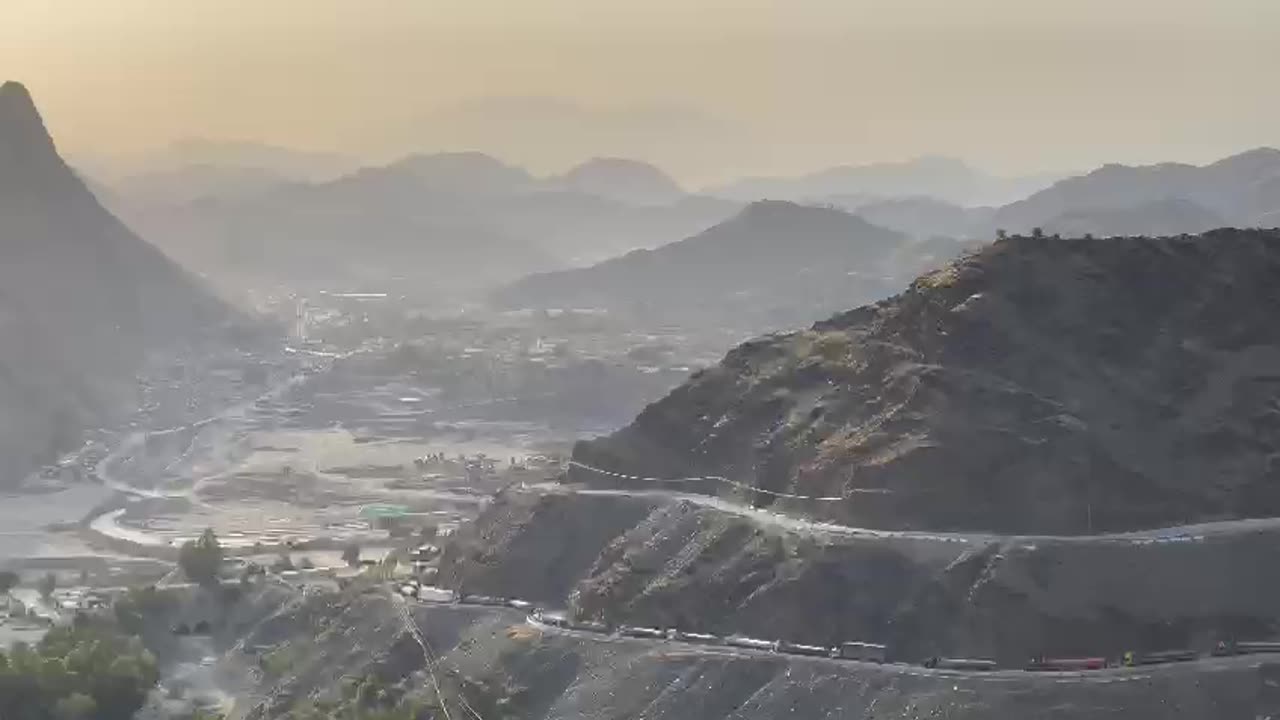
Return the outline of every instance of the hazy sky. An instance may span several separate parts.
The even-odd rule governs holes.
[[[582,156],[603,153],[642,155],[694,183],[744,172],[796,172],[833,164],[900,159],[926,153],[953,154],[1000,172],[1086,168],[1104,161],[1206,160],[1257,145],[1280,145],[1280,0],[429,0],[3,0],[0,10],[0,76],[28,84],[62,147],[74,154],[138,152],[180,138],[250,139],[310,149],[341,151],[374,160],[414,150],[482,148],[548,172]]]

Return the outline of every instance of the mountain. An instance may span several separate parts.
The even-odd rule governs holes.
[[[70,163],[90,175],[110,184],[135,177],[181,173],[188,168],[217,168],[227,171],[254,171],[292,180],[320,181],[335,178],[357,167],[355,160],[338,154],[308,151],[248,141],[225,141],[200,138],[188,138],[171,143],[155,150],[121,155],[77,155],[70,158]]]
[[[366,169],[355,174],[355,180],[368,174],[383,182],[400,174],[408,175],[416,185],[414,190],[454,194],[504,194],[534,189],[535,179],[526,171],[479,152],[457,152],[411,156],[385,167]]]
[[[937,246],[916,245],[901,234],[881,228],[839,210],[809,207],[778,201],[761,201],[748,206],[734,217],[692,237],[651,250],[638,250],[590,267],[530,276],[498,290],[492,297],[501,307],[595,307],[649,324],[695,327],[731,327],[758,332],[808,321],[842,308],[883,297],[929,264],[944,261],[962,248],[958,243],[946,243],[950,252],[936,258]]]
[[[107,212],[59,155],[26,88],[11,81],[0,87],[0,484],[10,484],[20,475],[74,442],[81,428],[108,420],[135,400],[135,377],[148,354],[194,341],[206,330],[232,319],[232,315],[184,272]]]
[[[872,223],[921,238],[938,236],[959,238],[990,237],[989,222],[996,209],[985,207],[963,207],[925,196],[913,196],[859,203],[849,210]]]
[[[653,165],[633,160],[618,158],[594,158],[572,168],[562,176],[550,180],[568,190],[597,195],[623,202],[640,205],[658,205],[676,202],[685,196],[684,190],[669,176]]]
[[[853,197],[865,201],[903,197],[924,196],[962,206],[1002,204],[1025,196],[1053,182],[1048,176],[1031,176],[1023,178],[1001,178],[988,175],[954,158],[926,156],[902,162],[839,166],[796,177],[767,177],[749,178],[708,190],[706,194],[742,201],[773,199],[812,202],[828,201],[842,204]]]
[[[134,206],[124,210],[126,221],[149,237],[162,238],[164,250],[183,263],[231,287],[257,286],[323,289],[362,287],[405,293],[448,293],[495,286],[531,272],[593,262],[637,247],[655,246],[702,230],[735,211],[737,206],[726,201],[689,196],[667,205],[641,206],[565,188],[480,152],[415,155],[389,165],[366,168],[325,183],[288,183],[257,193],[215,194],[184,203]]]
[[[210,197],[233,197],[260,194],[292,182],[290,177],[262,168],[214,164],[193,164],[165,170],[150,171],[108,181],[88,177],[87,181],[97,197],[114,212],[127,214],[138,208],[177,206]]]
[[[1280,414],[1274,368],[1280,360],[1280,230],[1218,230],[1199,236],[1078,239],[1010,237],[916,280],[906,291],[888,300],[839,314],[804,331],[754,340],[731,351],[719,366],[696,375],[615,435],[578,446],[574,457],[594,466],[640,476],[719,475],[773,492],[847,498],[841,502],[798,503],[796,508],[859,526],[1067,534],[1280,514]]]
[[[1012,232],[1026,232],[1034,227],[1071,226],[1071,216],[1093,215],[1092,222],[1101,234],[1122,234],[1136,227],[1171,229],[1175,232],[1195,232],[1207,222],[1244,227],[1265,226],[1280,208],[1280,149],[1258,148],[1202,166],[1174,163],[1145,166],[1108,165],[1082,176],[1065,179],[1027,198],[998,209],[991,223]]]
[[[1176,197],[1165,198],[1120,208],[1099,207],[1068,210],[1041,224],[1045,232],[1072,236],[1094,235],[1105,236],[1196,234],[1230,225],[1223,216],[1192,201]]]

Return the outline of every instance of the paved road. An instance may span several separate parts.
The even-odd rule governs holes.
[[[1032,546],[1040,542],[1071,543],[1117,543],[1135,545],[1200,542],[1208,538],[1268,530],[1280,530],[1280,518],[1245,519],[1118,533],[1087,535],[1004,535],[989,533],[888,530],[855,527],[797,517],[734,502],[722,497],[666,490],[598,489],[552,483],[528,485],[525,490],[541,493],[557,493],[613,497],[650,498],[686,502],[751,519],[762,524],[788,530],[877,539],[896,539],[980,545],[995,542],[1009,542]]]
[[[951,678],[991,682],[1046,682],[1106,684],[1149,680],[1158,673],[1195,673],[1258,668],[1264,665],[1275,665],[1275,657],[1263,655],[1203,656],[1193,661],[1134,667],[1112,667],[1100,670],[1051,672],[1016,669],[1003,669],[992,671],[972,671],[932,668],[906,663],[881,663],[783,653],[717,644],[706,644],[667,639],[648,639],[560,627],[543,622],[530,615],[525,617],[525,623],[543,633],[572,637],[591,642],[630,644],[662,649],[669,655],[681,654],[705,657],[785,659],[791,661],[827,663],[861,671],[913,676]],[[407,629],[417,641],[422,636],[407,607],[413,605],[424,607],[468,607],[504,612],[509,610],[488,605],[411,601],[394,594],[392,601],[397,605]]]

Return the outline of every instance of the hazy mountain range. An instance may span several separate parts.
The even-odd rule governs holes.
[[[1064,179],[1025,198],[1000,207],[967,208],[931,197],[921,196],[846,204],[859,214],[880,224],[919,236],[939,235],[973,238],[991,238],[1000,229],[1026,233],[1038,226],[1049,234],[1078,235],[1149,235],[1197,233],[1216,227],[1274,227],[1280,224],[1280,149],[1258,148],[1202,166],[1174,163],[1145,166],[1108,165],[1083,175]]]
[[[234,317],[192,278],[154,247],[139,239],[103,207],[58,154],[26,89],[15,82],[0,86],[0,483],[10,483],[35,466],[72,447],[81,429],[112,417],[135,401],[135,377],[149,352],[179,346]]]
[[[1022,198],[1048,185],[1062,175],[1041,175],[1005,178],[990,175],[954,158],[926,156],[903,162],[837,166],[797,177],[764,177],[748,178],[705,190],[706,194],[742,201],[777,199],[813,203],[858,204],[884,199],[911,196],[923,196],[961,206],[998,205]]]
[[[109,202],[130,224],[189,267],[230,284],[281,285],[307,288],[380,287],[412,292],[461,292],[514,279],[530,272],[593,262],[638,247],[651,247],[677,240],[718,222],[738,208],[732,202],[685,195],[674,182],[655,168],[630,161],[606,159],[593,160],[560,176],[543,178],[479,152],[415,155],[386,166],[364,168],[327,182],[261,182],[261,178],[188,199],[168,203],[153,193],[132,196],[124,185],[111,189]]]

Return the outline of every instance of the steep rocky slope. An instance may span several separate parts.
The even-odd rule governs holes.
[[[676,499],[506,493],[446,550],[441,581],[474,593],[525,598],[550,607],[568,606],[578,616],[616,622],[832,645],[851,638],[887,644],[891,658],[913,662],[932,655],[984,656],[1015,667],[1036,655],[1119,657],[1124,651],[1192,648],[1207,652],[1219,638],[1266,639],[1280,631],[1280,581],[1256,570],[1279,562],[1274,528],[1183,542],[1136,543],[1117,540],[977,539],[961,542],[907,538],[880,539],[779,526]]]
[[[754,340],[730,352],[719,366],[696,375],[617,434],[578,446],[576,459],[604,469],[662,477],[717,474],[766,490],[810,496],[845,496],[841,502],[804,503],[798,509],[860,525],[896,528],[970,529],[1041,533],[1079,533],[1229,518],[1280,515],[1280,427],[1275,366],[1280,357],[1280,231],[1219,230],[1198,237],[1085,239],[1011,237],[918,280],[902,295],[819,322],[810,330]],[[603,476],[575,471],[578,481],[605,482]]]
[[[0,486],[15,481],[25,471],[68,448],[86,424],[104,422],[134,400],[134,378],[149,352],[179,347],[232,317],[228,311],[160,252],[137,237],[101,207],[77,176],[61,160],[26,89],[14,82],[0,86]]]
[[[1227,661],[1208,674],[1192,664],[1094,677],[1050,674],[961,674],[921,672],[918,667],[880,666],[653,641],[542,632],[525,624],[523,614],[505,609],[424,605],[411,608],[409,620],[435,656],[429,664],[394,603],[376,592],[312,593],[253,627],[218,665],[222,678],[241,678],[231,719],[305,716],[309,709],[333,709],[360,699],[357,686],[368,685],[380,692],[367,694],[376,703],[437,713],[441,696],[453,717],[718,719],[749,720],[783,717],[925,717],[1182,718],[1266,716],[1280,708],[1277,665],[1255,658]]]

